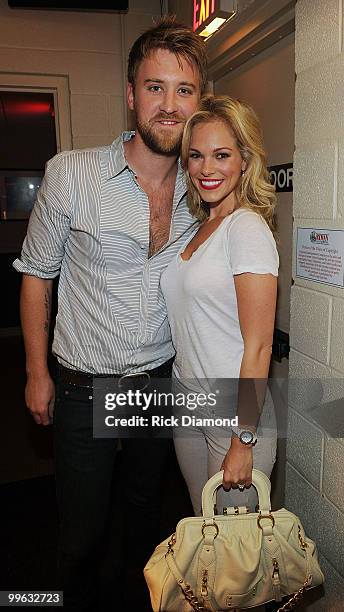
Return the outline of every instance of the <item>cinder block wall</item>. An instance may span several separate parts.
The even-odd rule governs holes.
[[[10,9],[6,0],[0,0],[0,72],[45,75],[64,75],[68,77],[70,92],[70,105],[73,148],[91,147],[110,143],[126,126],[126,108],[125,91],[127,52],[133,40],[145,29],[151,25],[153,17],[160,14],[160,0],[130,0],[130,9],[127,15],[101,13]]]
[[[291,299],[291,338],[289,408],[289,430],[287,450],[286,505],[300,516],[309,535],[317,541],[322,565],[326,578],[325,594],[321,597],[309,594],[304,610],[338,612],[344,608],[344,439],[332,439],[323,429],[315,424],[310,416],[310,406],[319,403],[326,404],[329,400],[344,397],[344,290],[295,278]],[[296,115],[294,173],[294,227],[344,228],[344,62],[343,39],[343,0],[298,0],[296,7]]]

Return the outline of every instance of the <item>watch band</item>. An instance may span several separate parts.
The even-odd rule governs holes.
[[[233,433],[237,436],[242,444],[247,445],[254,445],[257,441],[257,436],[256,432],[254,432],[247,427],[243,427],[235,426],[232,429]]]

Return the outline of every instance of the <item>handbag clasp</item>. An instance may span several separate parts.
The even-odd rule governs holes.
[[[214,520],[213,523],[209,524],[208,524],[205,522],[203,523],[202,528],[202,536],[205,537],[205,528],[208,527],[214,527],[216,531],[214,538],[214,539],[218,536],[219,532],[219,529],[217,524],[216,524]]]
[[[263,519],[270,519],[272,522],[272,529],[275,525],[275,520],[272,514],[264,515],[262,515],[260,514],[257,519],[257,523],[259,528],[262,530],[263,530],[262,525],[261,527],[260,521]]]

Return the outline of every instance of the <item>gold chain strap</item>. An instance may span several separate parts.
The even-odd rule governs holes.
[[[189,584],[187,583],[183,587],[184,580],[179,580],[178,583],[182,591],[185,598],[193,609],[197,612],[212,612],[207,608],[206,608],[194,594]],[[293,594],[287,602],[275,612],[288,612],[294,609],[297,604],[304,596],[309,580],[307,576],[301,588]],[[167,554],[173,554],[173,547],[176,542],[176,534],[174,533],[168,543],[168,549]],[[307,543],[302,539],[299,526],[299,531],[298,535],[301,546],[303,548],[307,547]]]
[[[291,596],[289,600],[281,607],[276,612],[288,612],[294,609],[297,604],[303,597],[306,591],[309,580],[308,576],[304,582],[303,586]],[[307,542],[303,538],[301,532],[301,527],[302,526],[298,525],[298,537],[300,546],[304,551],[308,546]]]
[[[194,594],[189,584],[186,584],[185,587],[179,581],[179,585],[183,593],[185,598],[193,609],[197,612],[212,612],[207,608],[206,608]]]
[[[194,594],[192,590],[190,585],[186,582],[184,587],[184,580],[178,580],[178,584],[182,591],[185,598],[193,609],[197,612],[212,612],[208,608],[204,607],[200,601]],[[168,549],[167,554],[173,555],[174,551],[173,552],[173,547],[176,542],[176,535],[177,534],[173,533],[168,543]]]
[[[176,533],[173,533],[168,543],[168,549],[167,554],[173,553],[173,546],[175,545],[176,541]]]
[[[185,598],[196,612],[211,612],[208,608],[204,607],[202,603],[199,600],[194,594],[189,583],[184,588],[179,582],[179,585],[183,593]],[[290,599],[282,606],[275,612],[288,612],[294,609],[295,607],[303,597],[306,591],[306,585],[309,583],[306,579],[302,587],[292,595]]]
[[[278,608],[277,612],[289,612],[289,611],[294,609],[297,604],[303,597],[306,591],[306,587],[308,583],[308,579],[306,579],[302,587],[291,596],[291,597],[282,607]]]

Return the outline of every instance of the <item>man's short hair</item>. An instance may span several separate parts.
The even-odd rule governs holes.
[[[188,26],[176,22],[174,16],[168,16],[163,18],[152,27],[143,33],[135,42],[130,50],[128,62],[128,81],[134,88],[138,69],[142,61],[154,51],[160,49],[167,50],[177,56],[178,61],[181,58],[187,61],[197,69],[199,74],[201,94],[205,90],[207,82],[207,59],[205,42],[201,37],[193,32]]]

